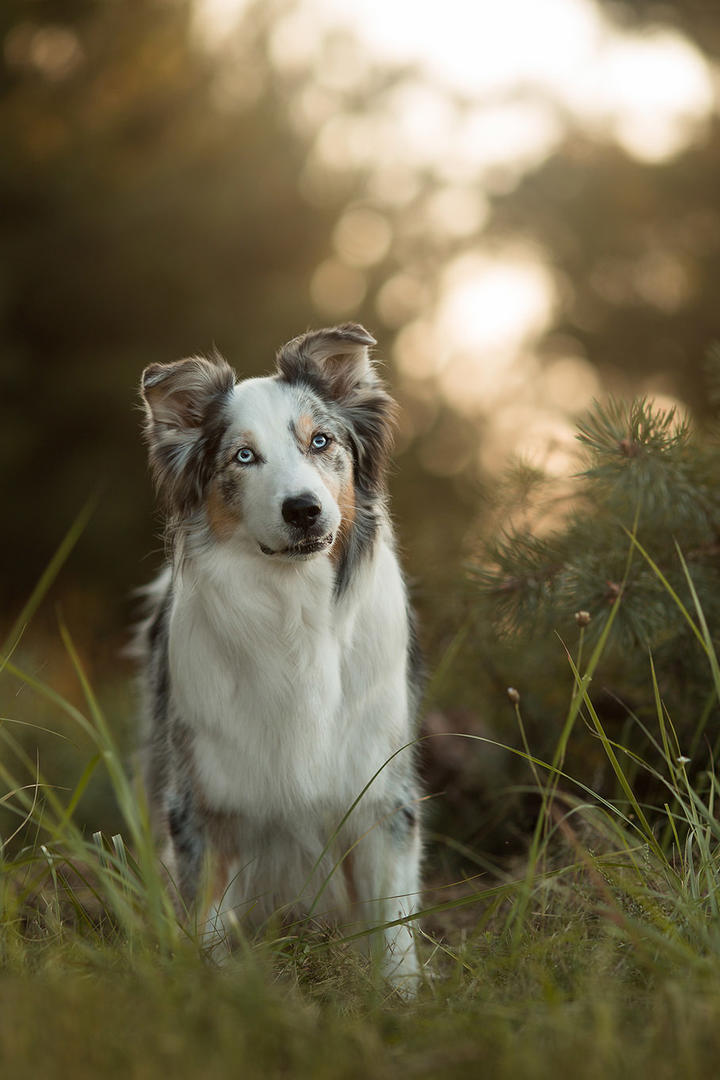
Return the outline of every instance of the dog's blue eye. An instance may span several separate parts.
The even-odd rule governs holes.
[[[243,447],[236,453],[236,460],[241,464],[245,465],[253,463],[256,461],[256,455],[249,447]]]
[[[311,445],[312,449],[320,451],[324,449],[330,444],[330,439],[326,434],[318,433],[312,438]]]

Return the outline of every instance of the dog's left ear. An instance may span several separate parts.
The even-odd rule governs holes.
[[[370,333],[359,324],[347,323],[336,327],[311,331],[292,340],[280,349],[277,358],[279,375],[288,382],[305,382],[320,395],[338,406],[347,423],[348,436],[354,451],[357,484],[372,493],[380,489],[392,445],[396,406],[384,387],[372,363],[369,349],[377,343]]]
[[[320,382],[326,394],[342,402],[360,385],[378,381],[371,363],[369,349],[377,343],[370,333],[359,324],[348,323],[336,327],[307,332],[291,340],[279,350],[277,358],[278,369],[282,377],[291,382],[304,379],[310,382]]]

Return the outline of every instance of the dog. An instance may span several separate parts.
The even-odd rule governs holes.
[[[259,928],[278,911],[286,919],[312,918],[363,935],[362,926],[379,947],[385,974],[398,989],[414,992],[420,974],[411,923],[419,903],[421,842],[418,786],[412,746],[420,694],[420,666],[413,621],[388,514],[384,480],[393,437],[395,408],[369,355],[376,341],[362,326],[350,323],[299,335],[279,349],[275,374],[241,380],[219,354],[148,366],[141,383],[150,466],[167,527],[169,564],[152,589],[151,613],[141,633],[148,720],[146,783],[151,817],[163,841],[162,857],[186,911],[197,905],[209,865],[212,870],[208,934],[223,947],[240,927]]]

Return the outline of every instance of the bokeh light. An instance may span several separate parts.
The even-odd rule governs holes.
[[[558,358],[546,369],[538,360],[537,346],[556,314],[563,285],[547,257],[527,243],[485,243],[481,236],[493,223],[490,198],[507,194],[560,149],[572,130],[612,142],[636,160],[656,164],[672,159],[706,135],[717,97],[712,69],[697,47],[678,30],[668,25],[624,26],[594,0],[509,0],[501,5],[450,0],[442,6],[410,0],[302,0],[277,18],[270,40],[270,56],[278,72],[299,80],[291,116],[312,144],[301,183],[307,197],[320,206],[328,197],[328,174],[364,172],[366,201],[342,212],[333,233],[333,249],[312,276],[310,297],[322,318],[357,314],[370,297],[385,328],[397,334],[393,352],[399,374],[413,381],[428,380],[451,407],[466,416],[493,416],[484,427],[482,462],[496,464],[501,453],[539,445],[545,432],[548,446],[558,443],[557,423],[543,411],[548,400],[555,415],[575,415],[599,388],[591,365],[583,358]],[[666,313],[681,309],[693,293],[693,269],[685,257],[653,244],[641,257],[608,262],[592,271],[597,294],[613,304],[646,304]],[[247,5],[238,0],[205,0],[200,19],[215,47]],[[435,298],[412,248],[422,240],[445,250]],[[362,272],[381,264],[393,252],[396,262],[372,284]],[[371,89],[389,69],[401,72],[384,90]],[[433,176],[432,189],[421,195],[421,175]],[[522,390],[522,423],[516,412]],[[470,245],[453,253],[466,237]]]
[[[7,98],[10,198],[35,229],[37,247],[9,238],[18,271],[1,297],[9,305],[7,363],[17,372],[41,365],[48,380],[94,392],[111,384],[118,395],[135,382],[139,364],[218,344],[246,372],[268,368],[279,337],[310,325],[358,318],[371,328],[401,407],[402,473],[419,486],[431,477],[457,480],[442,490],[451,514],[470,516],[477,485],[491,484],[505,463],[520,454],[553,473],[571,470],[573,423],[595,396],[648,390],[703,404],[696,373],[716,320],[712,287],[720,261],[720,219],[716,206],[718,83],[713,17],[692,18],[677,4],[655,4],[642,11],[623,0],[508,0],[502,4],[408,0],[193,0],[187,5],[142,4],[143,25],[113,7],[44,18],[39,7],[19,8],[2,40],[2,59],[21,93]],[[53,497],[69,500],[92,470],[81,446],[64,455],[65,475],[46,480]],[[34,451],[16,408],[6,410],[12,446],[26,446],[21,487],[36,476]],[[102,370],[94,367],[96,356],[113,357]]]

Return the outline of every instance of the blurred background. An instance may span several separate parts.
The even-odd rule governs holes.
[[[574,420],[597,397],[647,392],[702,418],[707,394],[701,377],[706,349],[719,332],[720,7],[703,0],[475,0],[193,0],[101,0],[4,0],[0,15],[0,449],[5,490],[1,538],[2,621],[9,627],[87,498],[98,492],[96,512],[18,650],[26,670],[74,700],[81,700],[56,627],[59,611],[122,741],[133,744],[132,666],[119,655],[136,610],[130,592],[151,578],[163,557],[139,433],[137,386],[142,367],[217,347],[243,376],[267,372],[279,344],[305,328],[353,318],[372,330],[402,412],[392,488],[394,512],[432,669],[452,650],[469,602],[463,567],[483,535],[499,526],[496,509],[509,462],[516,461],[560,479],[575,471]],[[440,686],[429,726],[491,731],[517,673],[478,658],[469,644],[456,676]],[[88,748],[67,735],[40,745],[44,768],[64,776],[81,767]],[[3,710],[57,728],[51,708],[11,681],[3,691]],[[458,791],[447,778],[468,749],[448,744],[429,767],[432,787]],[[113,822],[99,782],[87,795],[87,820]],[[467,782],[474,793],[503,767],[490,752]]]

